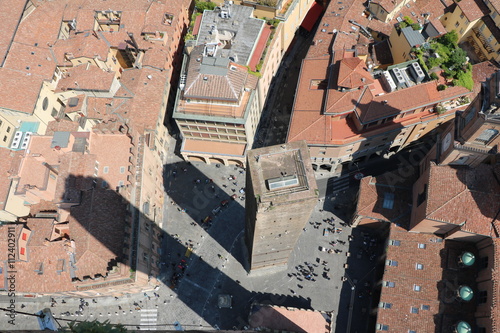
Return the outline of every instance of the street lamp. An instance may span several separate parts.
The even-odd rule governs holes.
[[[346,272],[345,275],[347,281],[348,281],[351,286],[351,295],[349,307],[349,312],[348,317],[347,328],[346,332],[350,332],[352,319],[353,309],[353,305],[354,301],[355,293],[356,286],[350,278]]]

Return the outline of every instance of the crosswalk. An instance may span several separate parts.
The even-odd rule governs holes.
[[[338,178],[334,177],[336,178],[330,178],[328,181],[328,190],[331,192],[336,192],[348,189],[350,185],[351,180],[350,177],[346,177]]]
[[[157,330],[157,326],[149,326],[152,325],[156,325],[157,323],[158,311],[157,309],[141,309],[140,312],[140,322],[141,330]]]

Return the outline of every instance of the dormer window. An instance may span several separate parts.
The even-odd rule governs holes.
[[[121,22],[121,18],[122,12],[120,11],[106,10],[104,11],[96,11],[94,16],[95,20],[94,30],[99,31],[105,31],[110,32],[119,31]]]
[[[163,18],[163,22],[162,23],[166,25],[172,25],[173,19],[174,19],[174,15],[169,13],[165,13]]]

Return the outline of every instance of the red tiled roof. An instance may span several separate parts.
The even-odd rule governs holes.
[[[409,328],[421,332],[434,332],[436,325],[433,318],[440,312],[439,292],[437,282],[442,279],[441,254],[445,247],[445,242],[430,241],[436,237],[429,234],[410,233],[391,223],[389,239],[400,241],[400,246],[387,245],[386,250],[386,259],[396,261],[398,266],[385,265],[384,270],[383,281],[394,282],[395,287],[381,287],[380,303],[391,303],[390,309],[379,308],[377,314],[377,323],[388,325],[390,332],[406,332]],[[410,308],[415,306],[419,310],[417,314],[411,313]],[[416,263],[424,265],[422,270],[416,270]],[[422,310],[421,305],[430,305],[429,310]],[[420,291],[413,290],[415,285],[420,286]],[[420,249],[417,244],[425,244],[425,248]]]
[[[500,185],[495,179],[495,169],[490,165],[482,164],[473,169],[465,168],[455,168],[448,166],[439,166],[432,164],[428,171],[429,175],[428,194],[427,201],[426,214],[427,218],[451,223],[459,225],[463,224],[461,229],[471,232],[492,237],[492,223],[499,218],[496,214],[500,211]]]
[[[473,65],[473,70],[472,74],[474,83],[474,87],[473,90],[476,95],[481,91],[482,83],[486,82],[493,74],[499,70],[499,69],[493,62],[489,61],[483,61],[485,62],[478,63]]]
[[[263,29],[261,33],[260,37],[256,45],[248,66],[252,71],[256,71],[256,67],[260,60],[264,51],[268,39],[271,33],[271,29],[269,25],[265,24]]]
[[[350,89],[363,86],[370,84],[374,82],[372,76],[365,67],[365,64],[363,60],[357,57],[351,58],[345,58],[340,61],[337,84],[337,86],[346,87]]]
[[[42,81],[39,76],[33,75],[27,75],[27,73],[18,72],[17,70],[13,70],[3,67],[5,68],[0,68],[0,81],[2,84],[2,89],[0,89],[0,99],[1,107],[8,110],[12,110],[30,114],[34,112],[35,105],[39,95],[42,85]],[[22,87],[23,95],[20,99],[18,93],[21,86]]]
[[[228,63],[226,67],[210,64],[205,64],[205,62],[223,60],[223,58],[209,57],[203,57],[202,54],[204,47],[204,43],[197,46],[192,50],[187,71],[186,83],[183,94],[186,98],[208,99],[236,101],[240,98],[243,87],[245,83],[248,72],[246,68],[235,63]],[[215,72],[205,73],[206,68]]]
[[[65,57],[72,58],[85,57],[93,59],[96,58],[102,61],[106,60],[108,55],[109,47],[105,40],[96,38],[95,35],[90,32],[82,33],[76,35],[72,34],[69,39],[60,39],[55,42],[52,49],[56,56],[59,65],[68,65],[69,61]]]
[[[447,33],[447,32],[445,28],[439,19],[435,18],[437,19],[434,19],[430,20],[430,24],[435,28],[438,34],[442,35]]]
[[[44,228],[45,232],[37,233],[35,228],[29,239],[27,247],[28,261],[15,261],[16,279],[16,292],[21,293],[27,293],[31,292],[42,293],[52,293],[66,291],[74,289],[69,271],[69,267],[68,244],[64,241],[59,241],[53,242],[43,245],[44,241],[43,237],[50,237],[50,233],[47,234],[48,228]],[[15,227],[16,242],[19,238],[24,224],[19,224],[12,226],[0,225],[0,246],[7,248],[8,242],[8,233],[6,229],[9,227]],[[3,269],[0,275],[0,288],[4,287],[5,275],[9,273],[7,267],[2,267]],[[0,266],[7,262],[7,251],[0,251]],[[50,221],[44,218],[42,222],[36,219],[30,219],[31,223],[51,225]],[[64,270],[60,272],[57,271],[64,260]],[[42,275],[36,271],[41,269]],[[35,245],[30,245],[32,239]]]
[[[158,113],[163,110],[162,102],[162,98],[153,98],[150,96],[162,96],[168,79],[164,72],[150,67],[144,67],[140,69],[134,69],[124,70],[120,81],[121,85],[125,87],[122,91],[124,97],[134,97],[119,100],[114,110],[116,114],[121,114],[123,118],[130,120],[129,125],[133,130],[132,132],[142,133],[144,129],[155,129],[158,117]]]
[[[500,13],[500,0],[490,0],[490,2],[493,7],[496,11]]]
[[[3,147],[0,147],[0,161],[2,161],[0,164],[0,210],[3,210],[5,207],[9,192],[12,180],[17,174],[22,155],[24,151],[15,152]]]
[[[96,66],[88,64],[81,64],[81,65],[69,68],[64,76],[59,81],[57,85],[57,91],[76,90],[90,90],[109,91],[112,83],[115,77],[115,73],[105,71]],[[99,81],[95,79],[99,77]]]
[[[297,309],[268,305],[253,305],[255,312],[250,315],[249,323],[252,328],[262,328],[270,330],[283,331],[301,333],[329,333],[331,320],[330,315],[317,311]]]
[[[458,6],[470,22],[472,22],[488,14],[489,10],[482,0],[463,0],[456,2]]]
[[[201,23],[203,15],[198,15],[195,20],[195,23],[193,27],[193,33],[192,31],[193,36],[199,35],[198,34]]]
[[[58,119],[52,121],[48,123],[45,135],[50,136],[51,136],[56,132],[70,132],[77,131],[79,126],[77,122],[75,122],[65,119]]]
[[[402,183],[398,183],[397,187],[393,185],[393,180],[399,177],[397,173],[389,172],[376,177],[368,176],[361,180],[356,211],[357,216],[370,218],[374,220],[383,220],[389,222],[393,222],[406,227],[410,224],[411,210],[410,206],[412,202],[412,185],[416,179],[414,175],[407,178]],[[393,208],[384,208],[387,193],[392,197]]]
[[[0,67],[8,51],[10,44],[13,38],[18,22],[22,15],[26,2],[22,1],[0,1],[0,22],[2,22],[2,34],[0,34]]]
[[[69,220],[69,225],[71,237],[75,242],[76,252],[76,263],[77,269],[75,272],[78,278],[82,278],[88,275],[93,276],[96,274],[106,275],[109,263],[113,260],[122,257],[124,234],[125,206],[120,196],[114,191],[95,189],[94,190],[83,192],[81,205],[71,208],[71,214]]]

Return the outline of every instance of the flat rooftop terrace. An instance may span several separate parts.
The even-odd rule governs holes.
[[[305,141],[300,141],[291,143],[262,148],[249,151],[248,156],[249,167],[253,180],[254,192],[262,198],[268,198],[300,192],[313,192],[316,187],[312,170],[310,163],[310,159]]]

